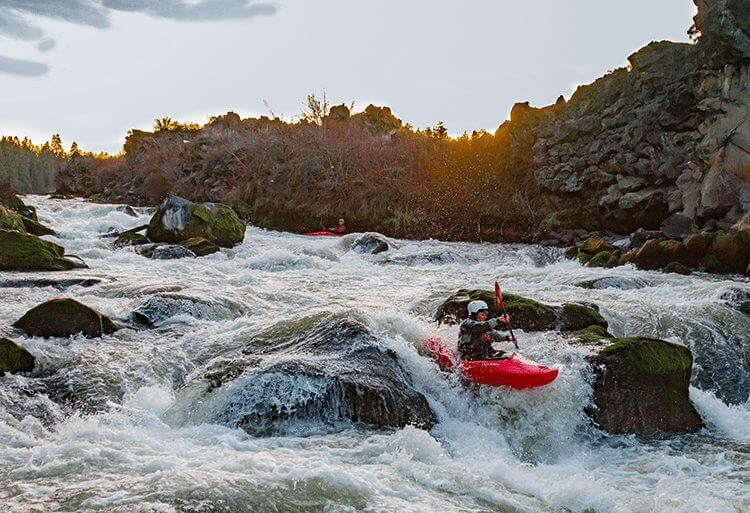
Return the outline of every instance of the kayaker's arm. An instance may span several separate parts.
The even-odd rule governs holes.
[[[505,329],[506,325],[498,319],[494,318],[486,321],[478,321],[471,319],[466,319],[462,324],[462,330],[470,334],[480,334],[489,332],[499,328],[500,329]]]

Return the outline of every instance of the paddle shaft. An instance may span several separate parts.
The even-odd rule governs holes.
[[[498,283],[496,281],[495,286],[496,297],[498,305],[502,310],[503,314],[507,317],[508,321],[508,328],[513,342],[516,349],[520,348],[518,347],[517,341],[514,335],[510,321],[510,318],[507,313],[504,303],[502,299],[502,294]]]

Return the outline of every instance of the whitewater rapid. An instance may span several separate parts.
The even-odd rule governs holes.
[[[750,318],[721,299],[730,290],[750,291],[747,280],[729,277],[672,275],[623,267],[612,270],[590,269],[563,258],[559,250],[534,246],[391,240],[390,252],[365,256],[349,250],[357,234],[339,238],[311,238],[248,227],[244,244],[201,259],[147,260],[129,248],[115,249],[102,234],[147,223],[150,215],[142,208],[134,218],[117,206],[31,196],[24,199],[38,208],[40,220],[59,233],[50,239],[86,261],[90,268],[63,273],[0,273],[0,279],[94,277],[102,283],[59,291],[51,287],[0,288],[0,329],[8,336],[10,325],[32,307],[53,297],[73,297],[128,325],[131,312],[154,294],[172,293],[200,299],[200,309],[161,320],[154,329],[124,329],[101,339],[42,339],[11,335],[34,354],[38,363],[34,375],[0,377],[0,512],[355,512],[669,512],[750,512],[750,410],[748,377]],[[432,335],[454,340],[457,328],[437,325],[431,318],[440,301],[459,288],[488,288],[497,278],[506,290],[547,302],[584,301],[596,303],[615,334],[652,336],[688,344],[697,356],[692,398],[709,426],[698,434],[646,441],[627,436],[607,436],[591,426],[583,412],[591,393],[585,346],[572,346],[556,333],[517,333],[523,353],[560,369],[560,377],[548,387],[526,391],[464,387],[456,376],[444,373],[418,351],[419,341]],[[439,418],[430,432],[411,427],[394,431],[355,427],[258,438],[211,420],[212,405],[189,400],[184,393],[201,368],[216,359],[238,352],[255,336],[308,317],[338,315],[362,321],[398,358]],[[634,288],[585,289],[575,284],[601,277],[616,277]],[[737,379],[726,379],[727,372],[699,366],[705,359],[720,360],[725,371],[736,368]],[[39,391],[38,379],[58,390],[55,398]]]

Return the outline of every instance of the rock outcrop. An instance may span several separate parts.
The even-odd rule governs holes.
[[[81,334],[88,338],[94,338],[115,332],[118,328],[108,317],[75,300],[68,298],[61,298],[44,302],[30,310],[20,319],[15,322],[13,326],[22,330],[29,335],[44,337],[66,337]]]
[[[20,231],[12,230],[0,230],[0,270],[17,271],[61,271],[73,269],[82,265],[65,258],[65,250],[60,246]]]
[[[399,428],[411,424],[428,430],[437,420],[425,397],[411,386],[409,377],[394,353],[384,348],[362,323],[346,319],[330,319],[319,323],[312,329],[282,342],[247,346],[241,359],[217,361],[203,373],[202,384],[196,382],[177,398],[178,405],[183,395],[188,400],[196,400],[209,405],[214,414],[210,421],[241,428],[254,435],[289,434],[303,434],[329,429],[342,429],[354,423],[386,428]],[[179,412],[190,411],[189,405],[180,405]],[[195,389],[204,390],[196,394]]]
[[[199,204],[174,196],[168,196],[160,206],[158,210],[149,223],[146,235],[152,242],[164,242],[174,244],[196,238],[201,238],[221,247],[231,247],[243,241],[246,225],[229,206],[216,203],[207,203]]]
[[[503,298],[508,313],[512,319],[513,327],[529,331],[539,331],[559,329],[565,331],[574,331],[595,325],[607,328],[607,322],[594,307],[571,303],[560,306],[552,306],[513,294],[504,293]],[[452,324],[459,322],[467,317],[467,306],[470,301],[483,300],[488,304],[490,311],[490,316],[497,316],[501,313],[498,309],[494,291],[461,289],[451,296],[439,306],[435,317],[439,322]]]
[[[32,354],[14,341],[6,338],[0,338],[0,374],[5,373],[30,372],[34,369],[35,363],[35,359]]]
[[[614,434],[633,434],[648,436],[664,433],[682,433],[695,431],[703,427],[704,423],[689,398],[689,387],[693,360],[690,349],[681,345],[651,338],[614,338],[609,333],[590,330],[577,334],[580,342],[606,344],[596,355],[589,357],[594,376],[593,387],[593,406],[587,409],[587,413],[601,429]]]

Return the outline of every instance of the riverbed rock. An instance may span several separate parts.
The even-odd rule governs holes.
[[[184,396],[211,405],[216,413],[210,421],[242,429],[255,436],[287,434],[301,435],[329,430],[347,429],[352,423],[380,428],[400,428],[410,424],[428,430],[437,420],[425,397],[412,387],[410,377],[394,352],[388,349],[361,323],[355,320],[336,318],[317,322],[313,328],[297,334],[289,334],[273,343],[249,343],[242,358],[231,361],[219,360],[203,373],[203,384],[194,384],[203,392],[196,394],[189,384]],[[179,410],[188,411],[191,405],[180,405]],[[275,331],[284,334],[286,328]],[[178,393],[177,405],[182,398]]]
[[[0,229],[17,231],[22,233],[26,233],[26,229],[23,222],[23,218],[15,212],[1,205],[0,206]]]
[[[22,221],[25,229],[27,233],[38,236],[56,235],[56,232],[52,229],[42,224],[37,221],[24,216],[22,216]]]
[[[132,318],[136,323],[150,327],[159,326],[169,319],[179,315],[187,316],[200,320],[216,320],[234,318],[243,313],[236,306],[208,298],[195,297],[184,294],[169,294],[165,293],[149,297],[133,311]]]
[[[205,239],[221,247],[231,247],[243,241],[246,228],[245,224],[229,206],[217,203],[207,203],[199,204],[174,196],[170,196],[165,199],[149,223],[146,235],[153,242],[179,243],[196,237]]]
[[[64,258],[65,251],[62,247],[34,236],[14,230],[0,230],[0,270],[17,271],[62,271],[80,267],[77,263]]]
[[[553,306],[541,303],[531,299],[508,293],[502,293],[507,312],[511,318],[513,327],[529,331],[540,331],[560,329],[564,331],[575,331],[593,325],[597,325],[607,328],[607,323],[597,310],[589,306],[571,303],[560,306]],[[435,316],[436,320],[442,323],[453,324],[458,323],[467,317],[467,307],[469,302],[476,300],[483,300],[488,304],[491,318],[502,314],[498,308],[494,291],[462,289],[456,292],[440,305]]]
[[[611,276],[586,280],[575,283],[575,286],[588,289],[600,290],[599,289],[615,288],[623,290],[633,290],[652,286],[649,282],[640,278],[631,278],[627,277]]]
[[[664,236],[670,239],[677,239],[681,240],[695,230],[693,220],[689,217],[681,213],[675,213],[663,221],[661,225],[661,231]]]
[[[35,359],[31,353],[14,341],[9,339],[0,337],[0,376],[4,373],[30,372],[33,371],[35,364]]]
[[[605,337],[609,343],[595,355],[588,358],[594,374],[593,387],[593,404],[586,412],[600,428],[612,434],[631,434],[650,436],[665,433],[683,433],[697,431],[704,426],[703,421],[690,400],[689,387],[693,360],[690,349],[682,345],[649,338],[614,338]]]
[[[186,258],[195,258],[196,256],[192,251],[181,245],[173,244],[155,244],[141,249],[140,254],[145,257],[157,260],[168,260]]]
[[[122,247],[142,245],[148,244],[150,242],[148,238],[144,235],[139,233],[131,232],[125,232],[117,237],[113,244],[116,247]]]
[[[200,257],[209,255],[220,251],[220,247],[213,243],[205,239],[196,237],[187,240],[180,243],[180,245],[192,252],[195,256]]]
[[[36,288],[51,287],[61,291],[74,286],[90,287],[102,282],[102,280],[97,278],[80,278],[62,279],[40,278],[30,278],[26,279],[16,279],[0,280],[0,288]]]
[[[376,234],[367,233],[359,237],[351,246],[351,250],[357,253],[364,254],[378,254],[389,250],[390,246],[388,243],[383,237]]]
[[[720,299],[726,301],[729,306],[742,312],[747,315],[750,315],[750,290],[738,288],[733,288],[721,294]]]
[[[50,337],[69,337],[80,333],[89,338],[94,338],[115,332],[118,328],[109,318],[93,309],[73,299],[67,298],[60,298],[47,301],[31,309],[13,325],[31,336]]]

